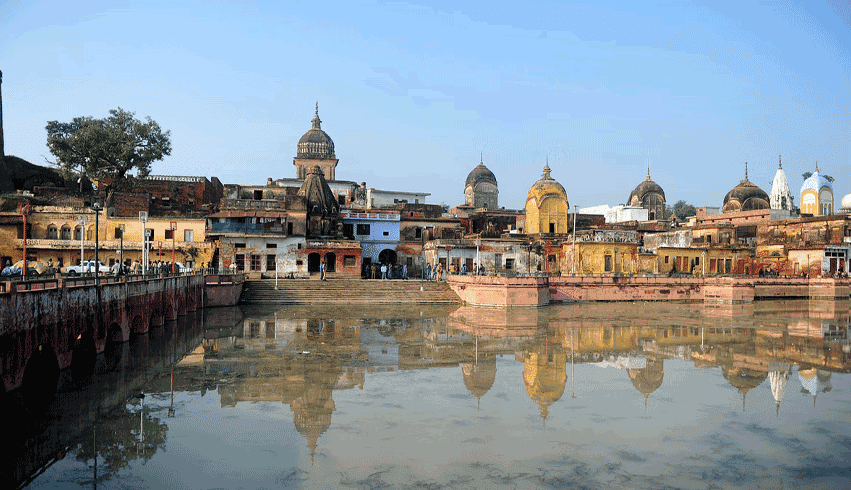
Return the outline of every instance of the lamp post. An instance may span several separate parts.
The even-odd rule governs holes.
[[[148,219],[148,213],[145,211],[139,211],[139,220],[142,225],[142,256],[141,258],[143,275],[147,273],[147,238],[146,223]]]
[[[573,249],[572,254],[572,275],[576,275],[576,237],[577,207],[574,203],[573,223],[573,227],[572,246]]]
[[[94,266],[95,272],[95,285],[99,284],[98,276],[100,272],[99,251],[99,212],[102,208],[102,204],[100,202],[96,202],[92,204],[92,208],[95,212],[96,217],[95,240],[95,262]]]
[[[83,262],[85,260],[84,255],[85,231],[85,226],[87,222],[87,216],[83,215],[78,216],[78,222],[80,225],[80,246],[81,253],[80,264],[81,270],[82,272]]]
[[[25,201],[20,204],[19,209],[20,213],[23,217],[23,240],[22,244],[23,250],[23,256],[22,279],[25,278],[28,272],[28,265],[26,249],[27,243],[27,218],[30,213],[31,209],[29,202]]]
[[[422,257],[421,268],[421,282],[420,291],[423,292],[424,290],[424,278],[426,267],[425,250],[424,246],[426,229],[422,228],[420,233],[421,235],[421,253]]]
[[[170,228],[172,236],[173,245],[172,264],[171,271],[173,275],[175,272],[175,238],[177,226],[177,222],[171,220],[170,224]]]
[[[122,276],[124,272],[123,266],[124,268],[123,251],[123,236],[125,228],[125,224],[121,224],[118,226],[120,242],[120,247],[119,258],[120,264],[119,266]]]

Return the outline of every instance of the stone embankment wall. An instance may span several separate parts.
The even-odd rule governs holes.
[[[758,299],[783,299],[800,298],[823,299],[848,299],[851,294],[851,282],[847,279],[832,279],[826,278],[808,279],[732,277],[691,278],[590,276],[534,277],[449,276],[448,283],[453,290],[466,304],[485,306],[523,306],[530,307],[543,306],[553,302],[588,301],[695,301],[719,303],[748,303]]]

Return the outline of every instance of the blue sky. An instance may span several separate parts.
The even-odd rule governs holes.
[[[47,120],[69,121],[76,116],[104,117],[117,106],[152,118],[171,131],[173,154],[152,167],[155,174],[218,176],[224,183],[263,184],[267,178],[295,177],[292,161],[299,137],[308,130],[317,100],[323,129],[335,140],[338,177],[381,189],[431,192],[430,203],[462,204],[465,175],[482,159],[499,180],[500,205],[519,209],[548,158],[553,176],[566,187],[572,205],[624,204],[630,191],[645,177],[647,164],[671,203],[683,199],[695,205],[719,206],[725,194],[744,177],[744,162],[749,161],[749,178],[769,193],[780,154],[794,195],[817,160],[821,171],[835,177],[836,205],[851,188],[851,55],[851,8],[839,0],[796,2],[436,2],[96,2],[35,2],[8,0],[0,2],[0,63],[6,152],[39,164],[51,157],[45,145]]]

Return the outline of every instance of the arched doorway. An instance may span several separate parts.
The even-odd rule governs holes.
[[[385,249],[380,252],[379,257],[379,262],[383,264],[397,264],[397,255],[395,251],[390,249]]]
[[[336,264],[336,254],[334,253],[329,253],[325,255],[326,267],[326,271],[329,272],[335,272]]]
[[[315,272],[319,273],[320,263],[320,254],[315,252],[308,254],[308,272],[312,273]]]

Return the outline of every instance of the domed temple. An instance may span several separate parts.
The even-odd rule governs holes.
[[[655,182],[651,178],[648,166],[646,179],[642,182],[631,192],[627,201],[627,206],[641,207],[648,210],[648,220],[660,220],[665,219],[665,213],[666,199],[663,189]]]
[[[485,166],[480,157],[480,163],[469,173],[465,182],[465,205],[479,208],[498,209],[498,185],[495,175]]]
[[[728,192],[723,201],[722,213],[757,210],[770,208],[769,197],[767,193],[753,183],[748,180],[747,163],[745,163],[745,178],[738,185]]]
[[[833,214],[834,206],[833,190],[831,182],[820,171],[816,162],[815,172],[808,178],[804,182],[801,188],[800,195],[800,212],[803,214],[809,214],[813,216],[824,216]]]
[[[341,227],[339,205],[324,176],[321,167],[317,164],[305,177],[304,182],[297,194],[305,198],[306,210],[306,225],[308,237],[334,237],[341,235],[341,230],[337,229]]]
[[[559,400],[564,392],[567,377],[566,370],[566,353],[560,348],[555,345],[543,346],[538,345],[538,352],[530,351],[525,351],[523,377],[528,396],[540,406],[540,415],[544,420],[548,415],[548,407]]]
[[[296,167],[298,179],[305,179],[311,168],[319,166],[328,180],[336,180],[335,170],[338,160],[335,155],[333,142],[329,135],[321,129],[321,121],[318,115],[318,102],[316,106],[315,116],[312,120],[312,128],[305,133],[300,139],[297,146],[297,154],[293,163]]]
[[[566,191],[562,185],[551,177],[551,170],[548,164],[544,167],[542,177],[529,189],[525,206],[527,234],[531,235],[538,234],[564,234],[570,232],[568,222],[569,204]]]

